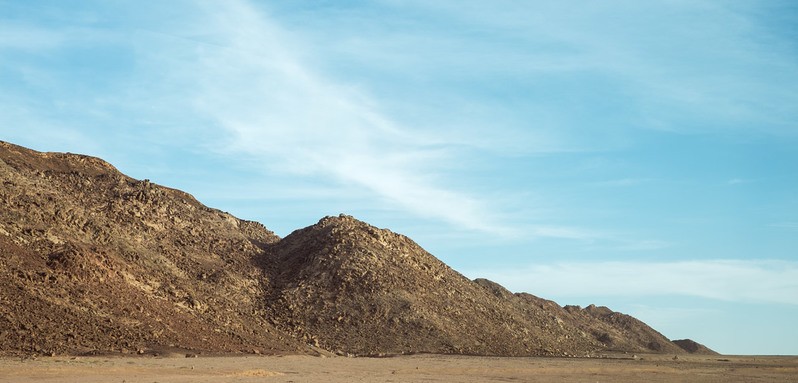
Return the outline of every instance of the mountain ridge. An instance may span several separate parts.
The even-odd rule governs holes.
[[[565,306],[525,293],[513,293],[485,279],[471,281],[424,250],[411,239],[345,215],[330,217],[280,238],[260,223],[239,219],[227,213],[207,207],[186,192],[131,178],[100,158],[66,153],[42,153],[0,141],[0,252],[0,274],[5,282],[0,291],[0,354],[74,354],[86,352],[138,353],[167,348],[209,352],[300,353],[304,354],[379,355],[423,352],[515,356],[585,356],[608,351],[629,352],[707,352],[689,342],[674,343],[638,320],[605,308]]]

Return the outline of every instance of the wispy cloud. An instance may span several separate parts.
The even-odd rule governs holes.
[[[691,110],[731,114],[730,104],[759,105],[762,95],[779,94],[777,105],[793,105],[794,88],[768,78],[740,81],[748,71],[721,67],[719,76],[708,78],[705,64],[718,58],[765,70],[778,61],[786,71],[794,66],[776,51],[768,61],[747,53],[765,48],[739,36],[751,33],[750,23],[733,11],[704,2],[655,6],[689,20],[705,11],[717,18],[719,27],[685,31],[675,40],[660,39],[674,24],[632,1],[619,8],[596,3],[578,9],[553,2],[530,6],[509,2],[488,5],[478,2],[385,2],[348,9],[346,5],[310,8],[281,17],[270,16],[266,7],[278,8],[287,5],[236,1],[135,6],[136,13],[94,3],[83,7],[92,22],[76,22],[67,7],[53,6],[52,13],[62,15],[54,26],[5,23],[0,28],[0,63],[12,56],[5,53],[22,49],[33,52],[29,68],[13,63],[24,91],[0,90],[0,120],[8,126],[40,126],[34,131],[9,135],[71,138],[72,125],[108,152],[134,136],[139,148],[158,145],[219,151],[248,163],[257,162],[267,175],[291,176],[315,180],[302,186],[358,191],[371,204],[444,223],[453,228],[493,233],[506,237],[543,237],[590,241],[608,238],[607,234],[578,223],[580,218],[551,219],[565,214],[512,214],[552,205],[551,199],[505,201],[496,195],[548,188],[522,179],[526,174],[519,168],[488,196],[457,178],[482,176],[465,168],[486,158],[480,151],[492,152],[495,163],[518,165],[515,161],[497,157],[606,148],[604,131],[628,129],[647,106],[674,103]],[[649,182],[608,173],[605,186],[631,186]],[[647,240],[627,242],[610,238],[634,251],[661,247],[666,244]],[[32,60],[63,45],[56,56],[64,65]],[[651,118],[679,126],[664,117],[682,115],[667,107]],[[701,43],[686,45],[683,50],[669,46],[697,36]],[[40,100],[29,108],[21,96],[27,91]],[[623,96],[608,107],[593,107],[593,102],[612,99]],[[738,39],[750,43],[742,53],[735,50]],[[616,120],[607,110],[629,110]],[[373,15],[363,9],[386,6]],[[582,80],[596,81],[598,85],[583,87]],[[705,52],[707,41],[720,41]],[[615,13],[618,23],[605,23]],[[770,93],[773,83],[783,90]],[[86,53],[97,57],[80,61]],[[349,72],[334,69],[351,65]],[[681,60],[695,53],[688,64]],[[108,57],[120,61],[103,64]]]
[[[121,64],[97,75],[98,82],[77,82],[73,71],[96,72],[79,65],[54,68],[47,62],[15,62],[13,68],[26,83],[18,90],[0,91],[0,99],[9,100],[0,118],[8,126],[34,127],[27,132],[11,133],[6,138],[27,143],[16,136],[27,134],[31,137],[73,137],[71,125],[82,126],[81,132],[101,131],[87,151],[120,162],[108,154],[122,142],[137,142],[139,152],[167,151],[178,142],[182,150],[204,149],[239,158],[241,163],[256,163],[266,176],[291,176],[315,180],[310,188],[354,189],[367,205],[381,204],[383,208],[445,223],[454,229],[484,232],[506,237],[586,238],[585,229],[544,224],[521,227],[501,215],[503,207],[457,185],[457,173],[449,171],[471,160],[463,147],[496,152],[526,150],[556,151],[557,144],[542,131],[528,131],[496,121],[496,111],[485,112],[484,122],[474,123],[456,113],[425,113],[436,129],[412,126],[394,110],[386,113],[385,100],[360,85],[319,71],[317,61],[328,60],[299,36],[284,28],[263,9],[243,0],[187,6],[176,20],[161,19],[162,7],[133,15],[133,21],[125,20],[117,28],[27,25],[2,27],[2,51],[24,49],[43,56],[49,49],[67,55],[88,50],[98,58],[87,63],[93,64],[111,56]],[[463,114],[484,108],[473,100],[464,100]],[[49,95],[27,105],[24,93]],[[91,19],[103,19],[111,10],[100,6]],[[55,150],[75,150],[86,145],[68,147],[66,143]],[[491,134],[485,135],[486,121],[491,121]]]
[[[201,46],[196,65],[191,68],[200,83],[194,99],[197,110],[211,118],[231,135],[225,145],[231,153],[241,153],[258,158],[269,171],[324,177],[332,181],[358,186],[383,199],[386,205],[400,207],[420,216],[441,220],[461,228],[503,234],[510,229],[493,218],[489,206],[476,197],[446,186],[444,177],[440,176],[441,169],[456,159],[445,146],[430,147],[424,139],[432,136],[413,134],[380,111],[379,102],[363,90],[336,82],[313,71],[306,61],[313,58],[302,49],[302,44],[259,10],[242,1],[213,4],[202,27],[214,44]]]
[[[738,178],[732,178],[727,181],[727,184],[732,185],[737,185],[749,183],[753,182],[753,180]]]
[[[524,291],[549,297],[636,297],[678,295],[690,296],[729,301],[778,303],[798,305],[798,262],[770,260],[705,260],[697,261],[654,262],[582,262],[543,264],[508,270],[481,271],[473,277],[481,276],[493,279],[514,291]]]
[[[497,45],[517,53],[502,52],[494,56],[521,58],[494,66],[527,77],[567,75],[608,79],[603,88],[604,95],[616,91],[639,118],[625,122],[643,128],[683,132],[715,132],[719,129],[794,136],[795,105],[798,97],[794,48],[779,49],[791,44],[791,36],[775,34],[767,22],[755,17],[768,13],[761,3],[729,4],[710,1],[672,2],[633,2],[621,0],[584,4],[576,9],[569,3],[545,2],[521,6],[511,1],[484,3],[455,1],[414,2],[440,17],[455,18],[475,29],[481,27],[505,36],[507,41],[523,41],[536,47],[532,50],[520,50],[513,44]]]

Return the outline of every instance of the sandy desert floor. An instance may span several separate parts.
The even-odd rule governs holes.
[[[525,358],[419,355],[382,358],[311,357],[305,356],[235,356],[186,358],[182,354],[169,357],[45,357],[34,359],[0,358],[0,382],[139,382],[152,383],[205,382],[517,382],[798,382],[798,357],[724,356],[681,356],[677,359],[664,355],[644,355],[634,358],[629,355],[617,355],[600,358]]]

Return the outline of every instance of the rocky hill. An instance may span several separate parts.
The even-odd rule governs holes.
[[[274,328],[265,314],[265,293],[269,288],[268,278],[254,260],[263,254],[263,245],[278,241],[278,237],[258,223],[243,221],[223,212],[205,207],[187,193],[129,178],[104,161],[91,157],[68,154],[40,153],[5,143],[0,143],[0,280],[0,352],[23,353],[140,352],[160,347],[172,347],[229,352],[259,350],[278,353],[309,351],[304,345]]]
[[[471,281],[453,270],[406,237],[345,216],[327,217],[282,239],[257,223],[242,220],[203,205],[187,193],[127,177],[100,159],[75,154],[41,153],[0,141],[0,279],[0,354],[34,354],[102,352],[139,353],[173,349],[213,352],[310,353],[330,351],[340,354],[373,355],[422,352],[503,355],[585,355],[608,351],[685,353],[693,348],[675,344],[637,319],[600,307],[561,306],[526,293],[514,294],[488,280]]]
[[[267,252],[268,264],[274,268],[273,281],[277,287],[273,300],[273,317],[285,318],[280,327],[299,337],[312,340],[325,349],[362,355],[421,352],[510,355],[548,355],[585,354],[602,348],[592,337],[544,310],[521,312],[450,268],[428,253],[407,237],[373,227],[348,216],[323,218],[318,224],[295,232],[270,247]]]
[[[718,353],[711,349],[690,339],[673,340],[673,342],[681,348],[691,354],[716,355],[718,355]]]
[[[674,344],[664,336],[644,323],[631,316],[613,311],[605,307],[598,307],[591,305],[583,309],[578,306],[568,306],[562,307],[552,301],[543,299],[527,293],[519,293],[513,294],[494,282],[477,278],[476,282],[518,310],[527,313],[546,313],[553,316],[559,320],[574,326],[579,334],[588,334],[590,338],[600,343],[599,349],[604,351],[672,353],[682,353],[686,351]]]

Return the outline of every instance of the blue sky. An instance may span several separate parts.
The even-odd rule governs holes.
[[[186,190],[204,203],[262,223],[283,236],[326,215],[345,213],[407,235],[469,278],[488,277],[515,291],[525,291],[566,304],[598,304],[639,317],[672,339],[692,338],[726,354],[798,354],[798,138],[798,5],[791,1],[384,1],[177,1],[165,2],[0,0],[0,139],[41,150],[86,153],[106,159],[131,176]]]

